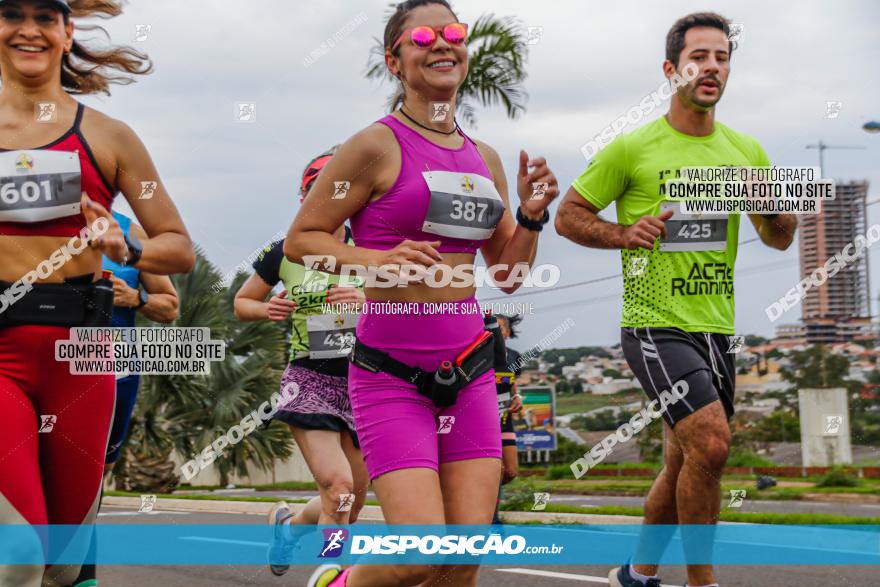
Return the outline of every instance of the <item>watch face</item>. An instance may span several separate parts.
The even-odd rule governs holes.
[[[139,294],[141,305],[142,306],[146,305],[148,302],[148,297],[149,299],[148,292],[144,289],[139,289]]]

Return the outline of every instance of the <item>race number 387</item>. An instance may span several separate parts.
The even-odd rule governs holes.
[[[483,222],[489,207],[488,203],[469,201],[465,201],[458,199],[452,199],[452,210],[449,217],[453,220],[464,220],[470,222],[476,221]]]
[[[474,173],[469,173],[442,171],[428,171],[422,173],[429,195],[428,207],[422,225],[422,230],[430,234],[462,239],[477,240],[490,238],[504,213],[504,204],[491,179]]]

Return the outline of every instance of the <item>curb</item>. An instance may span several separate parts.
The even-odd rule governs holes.
[[[260,502],[186,499],[160,498],[156,502],[156,510],[218,513],[229,514],[261,515],[266,517],[275,503],[269,502]],[[102,500],[103,505],[128,508],[136,510],[141,506],[141,500],[137,497],[105,496]],[[358,520],[383,521],[381,510],[378,506],[367,505],[362,508]],[[293,513],[298,513],[305,507],[304,503],[288,503]]]
[[[269,502],[255,502],[158,498],[156,505],[157,510],[256,515],[266,516],[274,504]],[[643,518],[635,516],[624,516],[564,513],[521,512],[508,511],[500,513],[503,521],[509,523],[536,522],[551,524],[640,524]],[[103,505],[127,508],[137,511],[141,504],[140,497],[105,496],[102,501]],[[380,506],[367,505],[361,510],[358,520],[384,522]],[[289,503],[291,510],[298,514],[307,504],[297,503]]]
[[[872,494],[836,493],[805,493],[801,501],[805,502],[836,503],[854,503],[861,504],[865,503],[872,504],[876,504],[880,503],[880,495]]]

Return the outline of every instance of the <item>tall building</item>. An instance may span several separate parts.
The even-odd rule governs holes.
[[[830,343],[874,338],[870,316],[869,274],[866,254],[852,262],[819,287],[811,288],[802,302],[802,317],[807,343]],[[858,236],[866,234],[867,226],[865,205],[869,185],[867,181],[836,183],[836,196],[834,200],[822,200],[822,213],[801,216],[799,225],[800,261],[800,272],[802,280],[849,244]]]
[[[785,323],[777,326],[775,330],[775,335],[771,342],[774,347],[785,347],[787,348],[795,346],[808,344],[806,337],[806,330],[804,325],[800,323]]]

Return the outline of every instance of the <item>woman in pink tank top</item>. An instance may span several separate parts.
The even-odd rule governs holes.
[[[410,0],[398,5],[385,28],[386,65],[402,85],[401,108],[351,137],[323,169],[285,239],[285,254],[292,261],[339,274],[366,267],[366,296],[349,369],[349,395],[368,473],[388,524],[490,524],[501,474],[501,447],[494,376],[487,368],[468,370],[468,359],[480,353],[484,327],[471,275],[478,249],[495,283],[508,293],[515,291],[535,257],[540,230],[549,218],[547,207],[558,194],[557,181],[543,158],[531,159],[521,150],[513,206],[509,202],[507,181],[498,154],[489,146],[466,136],[455,122],[456,95],[468,72],[467,26],[460,23],[445,0]],[[417,585],[430,580],[458,586],[476,585],[478,566],[433,567],[426,565],[355,566],[344,570],[331,564],[318,568],[308,585],[346,586]],[[355,246],[351,247],[336,241],[332,234],[350,218]],[[456,378],[451,397],[435,391],[448,389],[446,376]]]

